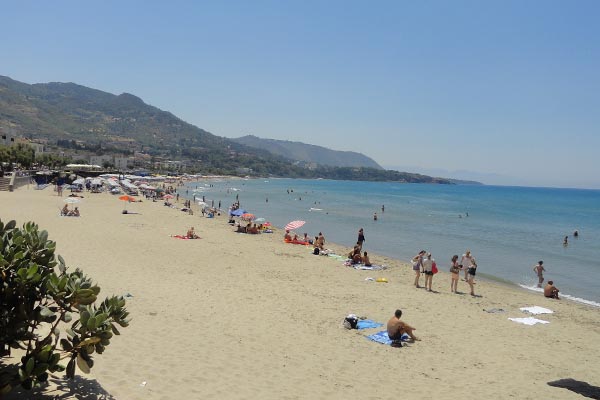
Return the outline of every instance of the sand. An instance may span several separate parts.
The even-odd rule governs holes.
[[[102,295],[132,295],[127,304],[133,320],[96,360],[91,375],[82,375],[70,386],[59,380],[53,384],[59,387],[43,398],[164,399],[341,399],[452,398],[581,399],[579,394],[546,384],[566,377],[600,387],[596,366],[600,365],[600,310],[571,302],[545,299],[541,295],[478,279],[475,291],[482,297],[471,297],[466,282],[459,282],[459,294],[451,294],[447,262],[438,260],[441,272],[434,276],[432,293],[414,287],[411,268],[401,262],[371,254],[372,262],[390,266],[386,271],[358,271],[345,266],[337,259],[314,255],[304,246],[283,244],[281,231],[275,234],[249,235],[234,233],[225,216],[210,219],[184,213],[149,201],[127,205],[128,210],[139,214],[121,214],[124,204],[111,194],[83,194],[80,218],[58,217],[62,201],[50,188],[39,191],[25,186],[12,193],[0,192],[0,217],[4,222],[14,218],[20,225],[31,219],[49,232],[50,239],[57,242],[57,251],[71,268],[80,267],[102,287]],[[423,340],[397,349],[366,340],[365,336],[381,329],[345,330],[340,326],[344,316],[351,312],[385,324],[397,307],[404,311],[403,319],[417,328],[415,333]],[[556,313],[537,317],[551,322],[545,325],[523,326],[507,319],[528,316],[518,308],[535,305],[552,309]],[[169,237],[173,234],[183,234],[194,225],[201,240],[181,240]],[[390,283],[366,282],[366,277],[386,277]],[[7,398],[32,398],[30,394],[13,393]],[[484,309],[501,308],[506,312],[488,314]]]

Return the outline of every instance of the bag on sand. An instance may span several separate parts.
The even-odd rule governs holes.
[[[357,329],[357,324],[359,320],[357,316],[352,315],[352,314],[344,318],[343,324],[344,328],[349,329]]]

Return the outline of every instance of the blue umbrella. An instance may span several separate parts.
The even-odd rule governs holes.
[[[246,210],[242,209],[238,209],[236,210],[230,211],[230,215],[233,216],[241,217],[242,215],[246,213]]]

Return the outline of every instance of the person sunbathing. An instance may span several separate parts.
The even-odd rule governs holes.
[[[68,206],[69,205],[65,204],[61,211],[61,215],[63,216],[67,216],[69,215],[69,211]]]
[[[77,206],[76,208],[75,206],[74,210],[73,210],[71,215],[77,217],[81,216],[80,215],[80,213]]]
[[[362,259],[362,263],[366,266],[372,266],[372,265],[368,256],[367,252],[365,251],[363,256]]]
[[[286,230],[286,232],[284,236],[284,241],[291,241],[292,239],[291,234],[290,236],[290,231],[288,230]]]
[[[200,238],[198,236],[195,232],[195,228],[193,227],[191,227],[187,232],[186,237],[189,239],[196,239]]]
[[[402,315],[402,310],[397,309],[394,316],[388,321],[387,326],[387,330],[388,336],[393,342],[400,343],[401,338],[404,333],[408,334],[413,341],[419,341],[420,339],[416,337],[412,332],[416,329],[411,326],[405,323],[400,319]]]

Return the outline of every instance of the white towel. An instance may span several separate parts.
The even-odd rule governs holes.
[[[544,324],[548,324],[550,322],[548,321],[540,320],[533,317],[529,317],[525,318],[508,318],[509,320],[527,325],[534,325],[538,323]]]
[[[537,306],[533,306],[529,307],[523,307],[519,309],[522,311],[528,312],[535,315],[542,314],[551,314],[554,312],[551,310],[543,307]]]

